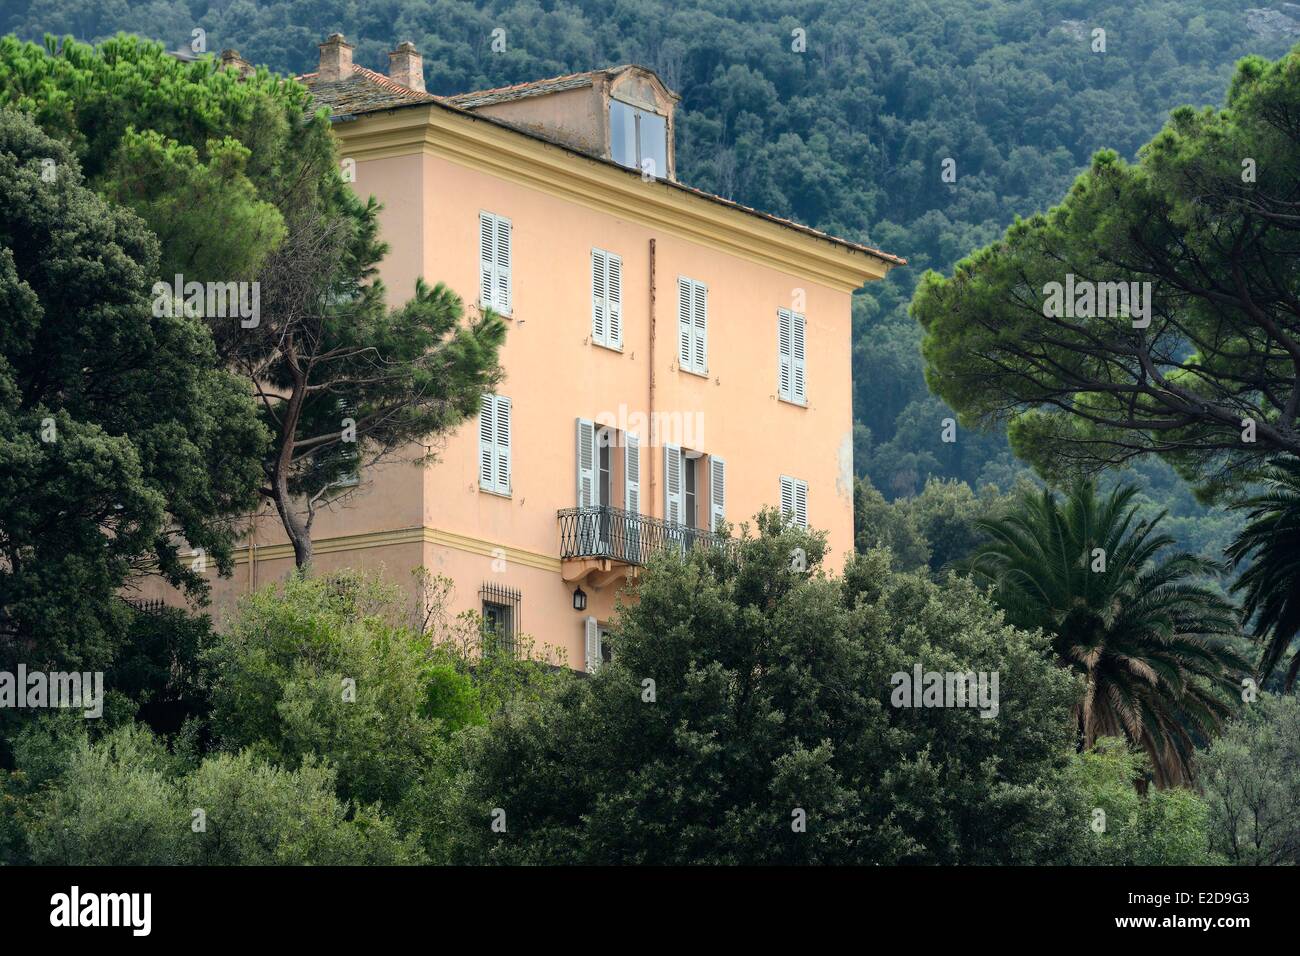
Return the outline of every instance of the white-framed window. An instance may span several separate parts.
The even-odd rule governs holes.
[[[679,303],[679,366],[685,371],[707,376],[708,289],[704,284],[680,275],[678,279]]]
[[[781,513],[789,522],[802,528],[808,528],[807,511],[807,482],[784,475],[780,477],[780,501]]]
[[[479,214],[480,236],[480,306],[490,308],[508,317],[512,311],[511,250],[512,223],[509,219],[481,210]]]
[[[511,495],[511,400],[503,396],[484,394],[481,400],[479,424],[479,485],[482,490],[506,496]]]
[[[592,248],[592,340],[594,344],[621,351],[623,346],[621,258],[613,253]]]
[[[778,395],[783,401],[799,404],[806,404],[805,372],[805,315],[782,308],[778,310],[778,346],[779,368]]]
[[[667,177],[667,122],[664,116],[615,100],[610,100],[610,123],[611,157],[613,161],[623,166],[647,172],[656,177]]]

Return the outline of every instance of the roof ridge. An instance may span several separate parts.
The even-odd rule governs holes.
[[[360,65],[354,64],[352,74],[346,79],[351,79],[359,75],[363,78],[381,87],[387,91],[419,99],[426,99],[431,102],[445,99],[425,91],[414,90],[399,83],[384,74]],[[319,71],[308,72],[295,77],[300,81],[304,81],[318,78]],[[346,82],[346,80],[339,80],[338,82]]]

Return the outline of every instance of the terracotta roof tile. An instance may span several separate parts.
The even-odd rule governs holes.
[[[381,73],[354,65],[352,75],[344,80],[323,83],[315,72],[302,75],[297,78],[308,87],[317,103],[328,107],[332,115],[347,115],[422,103],[438,102],[440,98],[431,94],[415,91],[402,86]]]

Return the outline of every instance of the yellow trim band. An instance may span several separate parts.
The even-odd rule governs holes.
[[[498,557],[501,551],[508,562],[539,569],[559,573],[562,564],[559,558],[507,546],[485,540],[428,527],[417,526],[402,529],[318,539],[313,541],[313,554],[323,554],[409,544],[429,544],[490,557]],[[293,558],[293,547],[287,543],[278,543],[253,547],[245,546],[235,549],[233,555],[236,565],[248,564],[250,552],[255,550],[258,562]]]
[[[434,155],[596,210],[631,219],[752,262],[824,284],[840,291],[852,292],[868,281],[883,278],[893,265],[864,252],[858,252],[716,203],[660,182],[643,182],[640,178],[490,122],[431,106],[368,114],[335,125],[344,155],[357,161],[419,154]]]

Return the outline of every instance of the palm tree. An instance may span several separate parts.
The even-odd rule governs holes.
[[[1049,490],[1025,492],[1007,516],[977,522],[989,538],[964,566],[988,584],[1010,623],[1026,628],[1040,627],[1051,636],[1058,662],[1084,677],[1084,691],[1074,710],[1082,748],[1104,736],[1123,736],[1149,753],[1158,787],[1190,783],[1196,738],[1208,739],[1231,711],[1238,676],[1247,666],[1227,645],[1225,638],[1236,633],[1236,608],[1197,580],[1222,570],[1220,565],[1185,552],[1163,553],[1175,539],[1156,530],[1166,513],[1149,522],[1137,520],[1136,486],[1119,486],[1102,499],[1092,482],[1080,482],[1061,501]]]
[[[1235,568],[1249,565],[1233,586],[1233,592],[1244,592],[1243,617],[1246,622],[1253,620],[1252,632],[1264,645],[1258,668],[1261,678],[1268,678],[1283,658],[1300,628],[1300,460],[1288,458],[1274,462],[1257,477],[1264,488],[1260,493],[1237,502],[1232,507],[1247,511],[1248,523],[1226,551]],[[1286,692],[1291,692],[1300,673],[1300,648],[1292,654],[1284,679]]]

